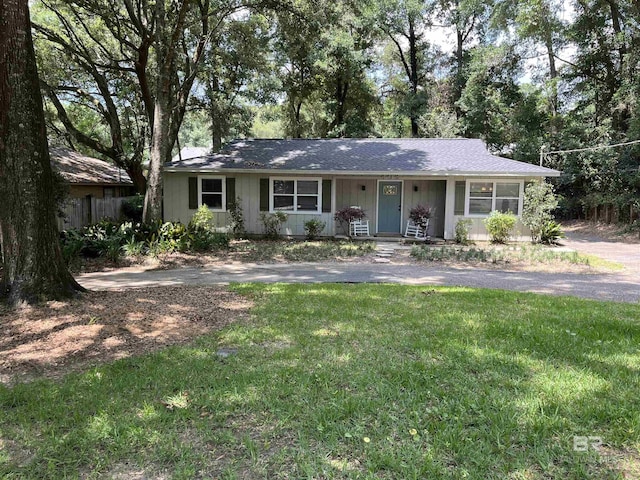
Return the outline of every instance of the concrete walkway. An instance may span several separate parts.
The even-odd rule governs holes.
[[[449,285],[503,289],[559,295],[570,295],[588,298],[626,302],[640,302],[640,277],[630,274],[590,274],[519,272],[510,272],[488,269],[463,269],[434,267],[430,265],[347,263],[326,263],[275,264],[240,264],[195,268],[147,271],[126,269],[110,272],[87,273],[77,277],[80,284],[92,290],[102,290],[170,285],[228,284],[234,282],[258,282],[315,283],[332,282],[355,283],[392,283],[414,285]]]

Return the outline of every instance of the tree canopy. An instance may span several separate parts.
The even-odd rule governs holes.
[[[324,0],[182,0],[178,2],[41,0],[34,3],[34,28],[51,138],[110,160],[126,169],[141,190],[147,188],[149,218],[159,218],[159,180],[162,167],[182,141],[198,141],[217,149],[232,138],[267,131],[286,137],[455,136],[482,138],[495,153],[537,164],[541,148],[555,151],[635,140],[640,136],[638,101],[640,82],[637,78],[640,10],[636,2],[617,0],[373,0],[332,2]],[[639,149],[630,148],[551,156],[548,164],[565,172],[557,187],[569,212],[575,214],[601,201],[625,206],[639,198]]]

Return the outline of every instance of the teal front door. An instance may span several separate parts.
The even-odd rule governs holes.
[[[380,181],[378,189],[378,214],[377,231],[380,233],[401,233],[401,210],[402,188],[402,182],[398,181]]]

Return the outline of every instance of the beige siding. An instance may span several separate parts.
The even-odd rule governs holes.
[[[430,220],[429,231],[429,235],[436,237],[443,237],[444,233],[445,215],[445,203],[446,181],[442,180],[414,180],[410,179],[404,181],[403,218],[403,230],[406,226],[410,209],[419,204],[431,206],[432,210],[432,216]],[[414,187],[417,187],[417,193]]]
[[[350,178],[348,179],[338,179],[335,181],[336,185],[336,201],[335,210],[339,210],[345,207],[354,206],[360,206],[365,212],[370,223],[370,233],[376,232],[376,211],[377,179],[356,179]],[[363,185],[366,190],[361,190]],[[339,234],[345,232],[336,231]]]
[[[163,197],[164,211],[164,219],[167,221],[179,221],[186,224],[190,221],[197,209],[189,209],[189,193],[188,178],[192,176],[197,176],[196,174],[182,173],[164,173]],[[223,212],[214,212],[215,223],[216,227],[223,227],[227,225],[227,213]]]
[[[196,210],[189,209],[188,194],[188,178],[198,174],[192,173],[182,173],[166,172],[164,176],[164,219],[170,221],[180,221],[187,224]],[[260,220],[260,178],[267,178],[266,176],[257,174],[234,175],[235,181],[236,198],[240,197],[246,232],[253,234],[264,234],[262,222]],[[283,226],[282,233],[286,235],[305,236],[304,223],[311,219],[319,219],[325,222],[326,226],[322,233],[327,236],[332,235],[333,217],[331,213],[321,214],[289,214],[288,219]],[[214,212],[216,227],[224,227],[229,224],[230,218],[228,212]]]
[[[419,203],[428,205],[434,208],[435,212],[431,222],[430,235],[452,239],[455,225],[458,220],[466,217],[453,215],[453,198],[455,181],[466,181],[466,177],[450,177],[446,179],[419,180],[411,178],[397,178],[403,181],[403,228],[406,222],[410,208]],[[358,205],[364,209],[370,222],[371,233],[376,232],[377,178],[333,178],[333,193],[335,200],[332,206],[333,211],[346,207]],[[268,176],[250,173],[235,175],[236,196],[240,198],[247,232],[255,234],[263,234],[263,227],[260,218],[260,179]],[[164,178],[164,215],[166,220],[177,220],[187,223],[195,211],[188,208],[188,178],[198,174],[166,172]],[[322,235],[342,234],[334,223],[332,212],[320,214],[289,214],[288,219],[283,228],[284,235],[304,236],[304,223],[311,219],[319,219],[327,223]],[[483,217],[469,217],[472,221],[471,238],[475,240],[487,240],[488,236],[483,223]],[[518,221],[514,235],[514,240],[525,241],[529,239],[529,230]],[[229,222],[228,212],[215,213],[217,227],[225,227]],[[513,178],[513,180],[530,180],[527,178]],[[414,192],[414,185],[419,190]]]

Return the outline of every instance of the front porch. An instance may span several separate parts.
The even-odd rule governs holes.
[[[428,206],[433,210],[427,234],[432,238],[444,238],[445,218],[446,180],[430,180],[398,178],[374,178],[370,177],[354,178],[335,178],[334,203],[334,212],[349,206],[358,206],[363,209],[369,221],[371,239],[378,241],[382,239],[393,241],[407,240],[403,236],[411,208],[419,204]],[[347,236],[348,232],[341,231],[340,225],[336,224],[334,234]]]

